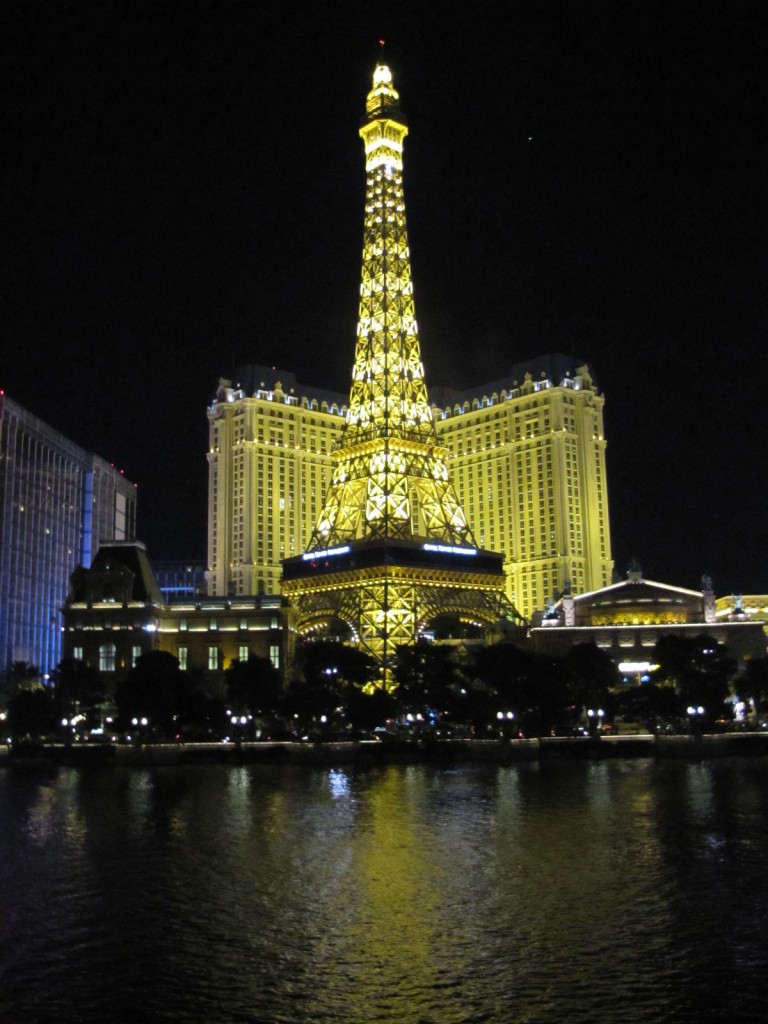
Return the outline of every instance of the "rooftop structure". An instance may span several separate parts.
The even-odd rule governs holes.
[[[588,593],[572,594],[569,587],[558,601],[552,601],[546,612],[536,616],[531,632],[532,642],[537,649],[559,654],[580,643],[593,643],[609,654],[629,682],[649,679],[654,671],[653,656],[655,646],[663,637],[671,635],[685,637],[707,636],[727,646],[740,665],[751,658],[765,657],[766,639],[761,621],[737,612],[719,616],[711,579],[704,575],[699,591],[645,579],[639,566],[634,565],[623,580]]]
[[[64,607],[64,654],[100,671],[112,690],[143,654],[162,650],[178,659],[180,669],[204,674],[216,691],[224,692],[224,673],[236,659],[245,663],[251,656],[269,658],[276,668],[281,668],[286,637],[285,613],[279,596],[246,597],[231,599],[193,595],[168,601],[161,590],[143,544],[139,542],[106,543],[99,550],[90,568],[79,567],[72,577],[70,592]]]

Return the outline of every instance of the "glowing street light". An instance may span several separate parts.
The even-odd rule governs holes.
[[[131,723],[136,730],[136,743],[140,746],[142,742],[142,728],[145,729],[149,725],[147,717],[135,717],[131,719]]]
[[[587,713],[589,720],[590,732],[594,730],[600,735],[602,731],[602,722],[605,714],[604,709],[600,708],[598,709],[588,709]]]
[[[703,726],[701,719],[705,712],[705,708],[702,706],[697,706],[689,705],[686,710],[690,720],[690,731],[697,734],[701,733]]]
[[[500,735],[503,737],[510,735],[504,731],[505,724],[509,724],[513,722],[515,718],[515,712],[509,710],[505,711],[501,710],[497,712],[496,716],[500,729]]]

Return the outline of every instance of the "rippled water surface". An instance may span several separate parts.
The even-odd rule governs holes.
[[[768,764],[760,758],[700,763],[638,761],[444,769],[430,766],[327,770],[269,766],[212,766],[23,774],[0,768],[0,1022],[87,1022],[372,1022],[459,1024],[465,1022],[764,1022],[768,1012]]]

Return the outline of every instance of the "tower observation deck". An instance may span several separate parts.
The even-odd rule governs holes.
[[[389,68],[380,61],[375,68],[360,134],[364,144],[367,179],[359,314],[350,399],[331,482],[305,554],[284,561],[282,592],[295,609],[295,624],[299,635],[326,629],[333,621],[345,623],[350,641],[377,658],[386,668],[398,645],[413,643],[435,617],[449,612],[488,630],[515,614],[506,597],[501,554],[479,550],[448,474],[447,450],[440,445],[427,395],[414,304],[403,190],[403,143],[408,132]]]

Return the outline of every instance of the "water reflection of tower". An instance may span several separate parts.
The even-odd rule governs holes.
[[[451,612],[489,630],[513,611],[506,598],[501,554],[478,549],[448,473],[447,451],[439,442],[426,390],[414,306],[403,191],[403,142],[408,132],[389,68],[381,62],[376,66],[360,133],[365,149],[367,178],[360,305],[352,383],[345,425],[335,457],[335,471],[305,554],[283,561],[283,593],[295,608],[299,635],[340,620],[355,643],[385,664],[399,644],[408,644],[438,615]]]

